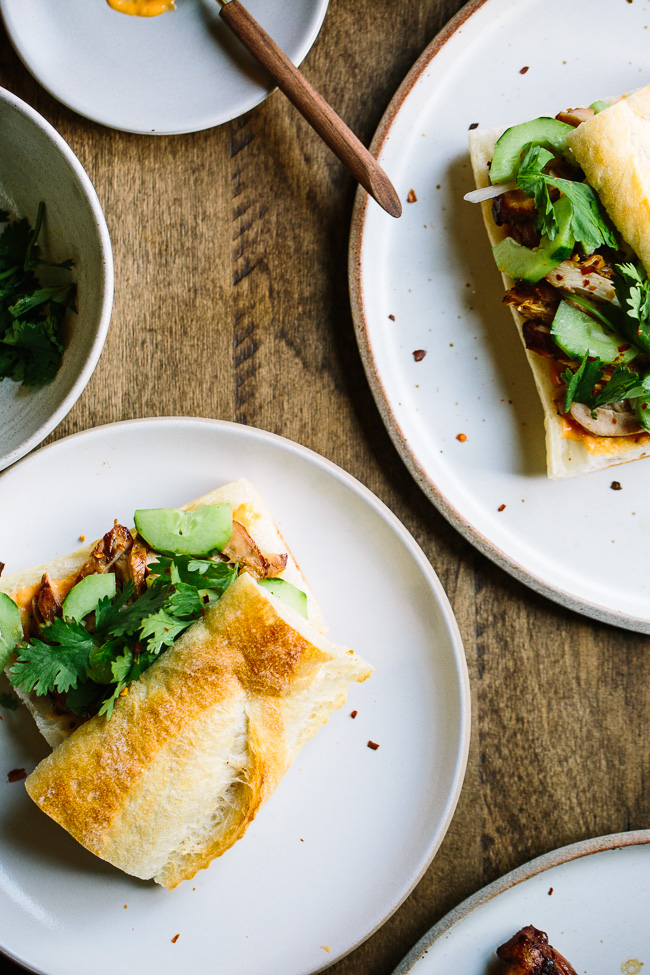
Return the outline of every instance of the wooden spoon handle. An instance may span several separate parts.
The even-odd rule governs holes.
[[[229,0],[221,7],[220,16],[247,49],[268,71],[279,87],[367,192],[390,214],[395,217],[401,216],[402,208],[401,202],[390,180],[375,159],[344,122],[298,70],[284,53],[238,0]]]

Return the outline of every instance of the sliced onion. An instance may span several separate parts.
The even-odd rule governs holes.
[[[471,191],[464,195],[464,200],[473,203],[480,203],[501,195],[506,192],[518,188],[515,181],[497,185],[491,185]]]

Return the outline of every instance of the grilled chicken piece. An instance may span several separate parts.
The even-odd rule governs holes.
[[[561,298],[556,290],[547,281],[543,280],[534,284],[522,281],[518,282],[510,289],[506,293],[503,299],[504,304],[512,305],[525,319],[537,319],[550,325],[554,317]]]
[[[120,565],[123,560],[125,562],[127,579],[130,579],[133,583],[136,596],[142,595],[146,588],[147,562],[147,548],[137,537],[133,543],[126,556],[118,561],[115,566]]]
[[[564,112],[558,113],[555,117],[556,119],[566,123],[575,127],[579,126],[581,123],[594,116],[595,112],[593,108],[584,108],[580,107],[578,108],[568,109]]]
[[[38,590],[32,599],[29,629],[32,636],[38,637],[46,624],[54,621],[61,613],[62,606],[53,589],[47,573],[44,573]]]
[[[544,358],[556,360],[564,361],[562,352],[556,344],[552,337],[550,329],[541,319],[529,319],[524,322],[522,330],[525,345],[528,350],[534,352]]]
[[[565,958],[549,945],[547,934],[537,929],[532,924],[523,928],[508,941],[497,949],[497,956],[508,964],[503,975],[576,975],[575,971]]]
[[[546,276],[545,280],[562,292],[570,294],[576,294],[588,298],[610,302],[618,307],[618,302],[612,281],[601,273],[591,270],[594,258],[590,258],[591,263],[568,261],[562,262]]]
[[[130,533],[126,528],[115,521],[113,528],[103,536],[92,551],[88,559],[81,568],[76,579],[76,583],[88,575],[105,572],[116,566],[115,570],[122,582],[129,578],[126,563],[120,567],[121,571],[117,570],[116,562],[129,553],[133,544],[133,539]]]
[[[233,519],[233,528],[231,537],[221,553],[231,562],[239,563],[240,567],[247,570],[256,580],[278,576],[286,567],[288,558],[287,554],[263,554],[242,524]]]

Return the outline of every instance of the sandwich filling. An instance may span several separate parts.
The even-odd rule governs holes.
[[[621,437],[639,444],[650,440],[650,284],[643,264],[613,224],[597,193],[587,180],[577,158],[580,129],[609,107],[608,103],[597,102],[587,108],[570,109],[552,118],[539,118],[508,129],[496,142],[490,168],[490,186],[468,195],[474,202],[491,200],[492,219],[504,236],[492,249],[499,270],[514,281],[503,299],[523,318],[522,337],[528,351],[546,362],[564,438],[581,441],[590,452],[616,450]]]
[[[246,529],[247,511],[244,504],[233,513],[231,504],[217,504],[186,511],[179,509],[151,509],[135,512],[136,531],[116,523],[95,545],[86,561],[71,576],[53,581],[46,571],[38,584],[0,595],[0,670],[7,665],[8,678],[19,693],[44,699],[56,714],[70,717],[70,731],[97,713],[110,719],[117,699],[193,624],[202,619],[241,573],[247,573],[258,583],[307,617],[307,596],[280,577],[288,563],[288,553],[264,553]]]

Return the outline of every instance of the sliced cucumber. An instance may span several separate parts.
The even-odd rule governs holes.
[[[611,103],[606,101],[598,100],[591,104],[589,107],[593,109],[595,114],[598,114],[602,111],[610,107]]]
[[[259,585],[267,589],[275,596],[282,600],[304,617],[308,619],[308,601],[305,593],[285,580],[277,578],[261,579]]]
[[[23,629],[19,609],[15,602],[6,594],[0,592],[0,671],[6,666],[16,647],[24,638]]]
[[[228,503],[216,505],[205,505],[189,512],[174,508],[164,509],[142,509],[135,512],[134,518],[137,531],[153,549],[162,553],[193,555],[197,556],[209,554],[216,550],[221,551],[231,537],[232,531],[232,506]]]
[[[557,310],[551,328],[551,334],[555,342],[562,351],[573,360],[580,361],[586,356],[598,357],[603,364],[619,364],[628,363],[637,356],[639,351],[617,333],[607,331],[603,325],[585,312],[563,300]]]
[[[62,610],[64,618],[80,621],[87,615],[95,610],[100,600],[106,597],[112,598],[116,593],[116,577],[112,572],[93,574],[85,577],[70,590],[63,601]]]
[[[555,149],[563,154],[567,153],[567,135],[573,130],[573,126],[550,117],[543,117],[514,126],[506,130],[496,143],[490,169],[490,178],[493,185],[511,181],[516,177],[525,147],[529,144],[539,145],[549,149]]]
[[[522,280],[535,283],[540,280],[572,254],[575,242],[572,226],[572,206],[567,197],[561,197],[553,205],[558,228],[555,238],[551,241],[544,235],[539,246],[535,248],[528,248],[520,244],[510,237],[506,237],[493,248],[493,255],[499,270],[516,280]]]

